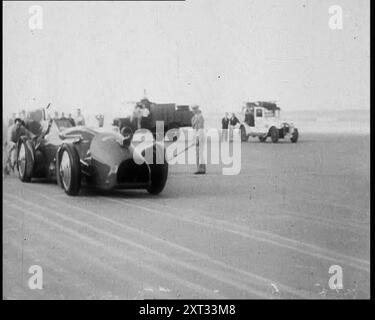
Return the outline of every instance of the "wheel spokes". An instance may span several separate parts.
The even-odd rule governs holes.
[[[65,189],[67,190],[70,188],[71,180],[71,165],[69,155],[66,151],[64,151],[61,159],[60,168],[60,174],[61,180],[63,184]]]
[[[24,175],[26,167],[26,152],[24,143],[22,143],[19,150],[18,159],[18,167],[19,173],[22,177]]]

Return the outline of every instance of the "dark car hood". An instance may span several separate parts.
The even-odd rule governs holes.
[[[90,148],[91,157],[95,160],[106,164],[111,167],[118,165],[126,159],[133,157],[142,157],[134,152],[134,148],[132,145],[126,146],[121,145],[121,135],[114,133],[98,133],[92,140]]]

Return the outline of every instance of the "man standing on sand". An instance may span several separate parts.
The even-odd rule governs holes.
[[[234,113],[232,113],[229,123],[230,130],[230,134],[229,141],[232,142],[233,140],[233,129],[235,129],[235,128],[240,122],[237,117],[236,117]]]
[[[194,115],[192,118],[192,128],[194,129],[195,133],[196,154],[197,164],[197,170],[194,174],[205,174],[206,172],[206,162],[204,156],[205,133],[204,132],[204,119],[201,110],[200,110],[198,105],[193,105],[192,108]]]
[[[104,116],[103,114],[99,114],[97,115],[96,116],[96,120],[97,118],[99,128],[103,127],[104,123]]]

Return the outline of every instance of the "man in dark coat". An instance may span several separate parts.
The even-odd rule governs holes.
[[[234,113],[232,113],[229,123],[230,127],[229,129],[230,131],[230,138],[229,136],[230,141],[233,141],[233,130],[236,126],[236,125],[240,123],[240,122],[237,117],[236,117]]]
[[[223,141],[227,141],[228,137],[228,130],[230,121],[228,112],[227,114],[226,112],[225,115],[222,119],[222,139]]]

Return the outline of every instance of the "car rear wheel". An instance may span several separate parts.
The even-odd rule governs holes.
[[[296,143],[298,140],[299,134],[297,129],[293,129],[295,130],[293,131],[291,139],[290,139],[292,143]]]
[[[17,168],[20,180],[23,182],[30,182],[32,177],[33,170],[34,164],[34,150],[33,146],[31,142],[25,139],[24,140],[20,140],[18,144],[17,157]]]
[[[69,145],[64,145],[60,150],[57,162],[56,170],[56,174],[59,184],[64,190],[68,195],[77,195],[79,191],[81,182],[80,163],[79,156],[75,148]]]
[[[270,128],[270,133],[271,139],[273,143],[277,143],[279,138],[279,133],[277,128],[273,126],[273,127]]]

